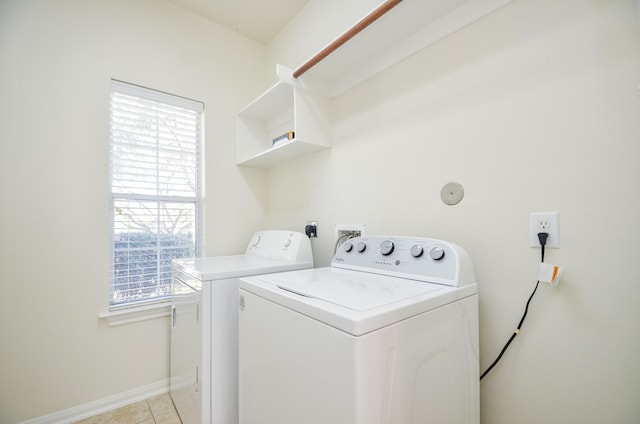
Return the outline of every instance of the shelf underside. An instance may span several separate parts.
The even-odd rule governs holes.
[[[299,140],[294,139],[270,149],[266,150],[246,159],[241,159],[237,164],[241,166],[252,167],[270,167],[274,165],[292,160],[296,158],[323,150],[328,149],[328,146],[321,145],[303,142]]]

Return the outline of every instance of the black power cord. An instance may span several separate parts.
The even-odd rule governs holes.
[[[495,366],[499,362],[509,346],[520,332],[521,328],[528,313],[529,305],[535,294],[538,288],[540,281],[538,280],[533,291],[527,301],[524,312],[518,325],[509,339],[497,357],[494,361],[480,377],[481,381]],[[545,247],[548,237],[548,233],[540,232],[542,233],[537,233],[541,248],[541,262],[544,262],[545,251]]]

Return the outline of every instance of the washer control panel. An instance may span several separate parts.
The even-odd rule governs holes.
[[[454,286],[460,286],[475,283],[475,278],[471,261],[468,255],[461,247],[446,241],[422,237],[390,236],[366,236],[349,239],[338,248],[332,262],[332,267],[389,275]]]

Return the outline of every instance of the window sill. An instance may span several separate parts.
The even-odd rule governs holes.
[[[169,302],[163,302],[150,305],[140,306],[115,310],[99,314],[99,318],[105,319],[110,327],[133,323],[146,320],[160,318],[168,316],[171,314],[171,306]]]

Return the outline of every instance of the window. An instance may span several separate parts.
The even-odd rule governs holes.
[[[171,295],[171,259],[199,256],[201,248],[201,181],[200,156],[204,105],[199,102],[112,80],[110,126],[110,181],[111,203],[111,248],[110,309],[166,299]]]

